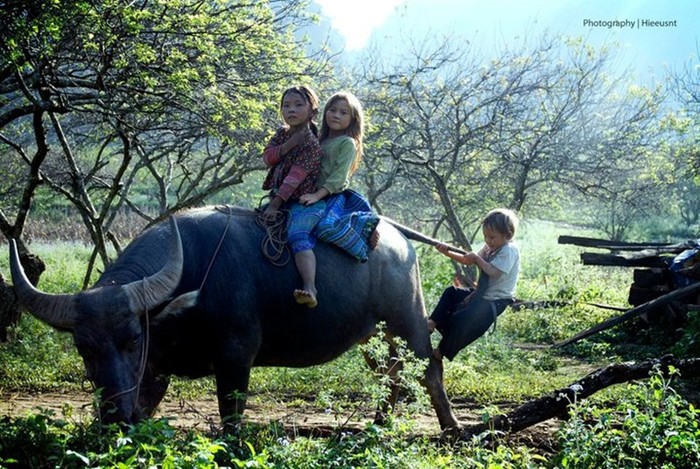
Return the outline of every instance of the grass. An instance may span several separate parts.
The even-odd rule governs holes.
[[[624,305],[632,273],[623,269],[582,266],[578,259],[581,248],[556,244],[559,234],[572,234],[573,228],[542,222],[522,224],[517,239],[522,258],[522,274],[517,293],[519,298],[535,301],[552,300],[571,302],[569,306],[508,311],[500,317],[494,334],[481,338],[446,366],[447,388],[449,395],[466,396],[483,405],[495,399],[520,400],[545,392],[553,384],[564,384],[577,378],[559,364],[563,357],[550,351],[529,351],[513,348],[513,344],[526,343],[550,344],[566,338],[612,315],[610,311],[585,305],[585,301]],[[1,387],[19,391],[40,391],[59,388],[73,388],[80,383],[82,364],[68,335],[56,332],[26,315],[14,333],[17,340],[3,347],[0,356],[5,364],[0,372]],[[358,352],[354,350],[331,363],[304,369],[254,369],[250,389],[253,394],[285,393],[295,395],[314,395],[319,387],[337,390],[337,395],[361,395],[374,382]],[[48,265],[39,287],[48,292],[79,292],[90,249],[80,244],[59,243],[55,245],[37,244],[31,247]],[[435,304],[445,286],[451,283],[452,267],[449,260],[431,248],[418,245],[427,308]],[[211,392],[211,380],[200,382],[174,380],[175,393],[188,396]],[[7,259],[4,253],[0,255],[0,269],[7,271]],[[61,364],[59,372],[54,365],[56,361]]]
[[[557,244],[559,234],[596,236],[578,229],[544,222],[523,223],[516,239],[522,255],[522,273],[517,292],[518,299],[534,301],[558,301],[557,307],[509,310],[499,318],[495,331],[476,341],[445,366],[445,384],[448,395],[455,401],[465,401],[483,409],[480,413],[494,415],[502,405],[512,406],[574,382],[595,367],[629,358],[633,349],[624,343],[625,331],[608,331],[560,351],[546,347],[619,313],[587,304],[593,302],[625,307],[632,273],[629,269],[580,265],[580,247]],[[87,423],[61,419],[53,415],[36,414],[25,418],[0,420],[0,466],[11,448],[21,454],[21,442],[28,438],[36,442],[47,441],[46,454],[53,454],[54,465],[120,467],[129,461],[146,468],[149,461],[171,461],[184,467],[211,467],[216,464],[243,467],[547,467],[555,459],[543,459],[537,451],[503,441],[500,445],[485,447],[481,439],[444,446],[411,435],[399,424],[385,428],[370,426],[358,434],[339,433],[329,439],[292,437],[273,424],[246,427],[237,441],[196,432],[179,433],[161,421],[148,421],[127,429],[95,430]],[[250,393],[262,402],[281,400],[337,411],[363,406],[371,409],[384,394],[364,363],[358,347],[326,365],[302,369],[258,368],[251,374]],[[10,343],[0,345],[0,390],[26,392],[80,388],[84,369],[68,334],[59,333],[25,314]],[[80,244],[32,245],[48,266],[39,287],[50,292],[79,292],[89,249]],[[428,247],[418,246],[427,308],[432,307],[453,276],[449,260]],[[563,452],[557,456],[560,467],[586,467],[584,455],[602,451],[615,452],[611,442],[604,443],[605,429],[586,428],[586,445],[574,445],[575,431],[568,427],[563,430]],[[577,407],[579,429],[583,429],[595,408],[605,409],[615,402],[623,404],[631,389],[618,385],[589,400],[590,407]],[[193,399],[214,393],[212,378],[192,381],[175,379],[167,395],[171,398]],[[684,402],[675,398],[672,403],[653,411],[672,421],[668,409],[683,416],[683,426],[693,415]],[[425,399],[418,396],[404,403],[402,410],[409,420],[413,412],[432,413]],[[657,344],[634,348],[640,359],[657,356],[664,350]],[[679,341],[691,350],[696,346],[692,334]],[[0,271],[7,272],[7,255],[0,250]],[[671,387],[652,383],[660,393],[671,394]],[[683,447],[672,456],[691,454],[694,449]]]

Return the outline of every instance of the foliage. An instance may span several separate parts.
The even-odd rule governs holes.
[[[483,52],[454,39],[404,38],[399,55],[390,47],[371,49],[360,62],[357,81],[373,122],[367,131],[368,164],[373,168],[364,175],[368,195],[379,210],[395,205],[412,218],[428,223],[436,231],[443,227],[457,244],[470,249],[470,232],[483,211],[499,205],[525,212],[550,214],[552,205],[561,205],[561,199],[576,197],[597,214],[593,218],[614,240],[623,236],[633,221],[654,210],[658,202],[657,189],[667,190],[669,182],[663,176],[671,165],[668,151],[660,149],[669,137],[660,126],[660,111],[664,96],[662,88],[649,90],[629,82],[624,74],[611,74],[614,56],[612,47],[593,48],[580,38],[562,38],[545,34]],[[400,203],[408,198],[413,202],[407,207]]]
[[[183,433],[170,426],[165,420],[152,420],[122,428],[116,426],[102,427],[95,423],[87,424],[57,419],[48,411],[23,418],[18,418],[14,422],[7,418],[0,421],[0,462],[5,467],[101,467],[120,468],[141,467],[186,468],[206,468],[214,466],[216,456],[226,448],[225,443],[194,432]]]
[[[364,467],[391,468],[395,467],[418,468],[450,467],[459,468],[482,467],[543,467],[544,459],[522,447],[510,448],[499,446],[492,449],[484,447],[480,437],[470,442],[441,446],[422,438],[414,438],[400,429],[379,427],[372,425],[357,433],[340,431],[328,438],[309,438],[289,435],[274,425],[260,426],[245,424],[237,435],[206,436],[196,432],[185,432],[172,427],[164,420],[149,420],[122,428],[117,426],[101,427],[57,418],[47,411],[24,418],[0,420],[0,463],[5,467],[63,467],[67,468],[90,467],[121,468],[139,467],[188,468],[230,467],[261,468],[341,468]]]
[[[3,205],[0,209],[0,228],[7,237],[21,237],[31,206],[54,196],[76,209],[103,264],[110,259],[108,246],[122,246],[112,227],[116,216],[126,206],[149,222],[169,212],[202,203],[206,198],[242,181],[243,176],[262,167],[258,154],[277,120],[277,97],[290,82],[309,82],[322,76],[326,66],[323,54],[308,58],[304,41],[294,34],[312,20],[305,0],[254,0],[242,2],[211,0],[195,3],[179,0],[152,2],[33,0],[24,2],[10,1],[0,12],[4,33],[0,38],[0,153],[10,164],[2,182]]]
[[[613,408],[599,406],[586,402],[575,402],[570,417],[560,432],[561,451],[557,459],[561,468],[565,468],[674,467],[695,468],[700,467],[700,411],[680,397],[670,386],[671,380],[664,377],[657,369],[647,383],[627,385],[625,393]]]
[[[79,389],[85,375],[84,366],[69,335],[57,331],[31,317],[27,317],[12,331],[13,341],[0,345],[0,388],[40,392],[52,390]]]

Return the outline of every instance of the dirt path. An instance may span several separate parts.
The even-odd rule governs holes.
[[[253,396],[249,400],[245,415],[246,420],[258,423],[278,422],[288,428],[321,426],[330,427],[362,428],[373,419],[373,414],[369,412],[365,413],[351,412],[340,414],[320,410],[314,405],[296,399],[292,405],[284,402],[267,400]],[[51,392],[34,394],[8,393],[0,393],[0,415],[7,415],[17,417],[37,412],[41,409],[51,410],[57,416],[64,416],[64,410],[68,410],[68,415],[75,419],[91,418],[92,412],[91,394],[85,393],[70,393]],[[173,426],[202,429],[219,425],[218,406],[215,397],[194,400],[173,398],[166,395],[154,417],[167,417]],[[422,433],[439,433],[439,427],[435,416],[419,414],[413,418]],[[475,415],[464,415],[463,411],[460,418],[472,422],[479,417]],[[459,413],[458,405],[454,410]]]
[[[317,406],[296,399],[293,404],[252,396],[249,400],[245,416],[246,421],[264,424],[275,422],[281,424],[289,435],[326,435],[339,429],[358,431],[363,429],[373,420],[373,412],[349,412],[340,414],[319,410]],[[51,410],[57,418],[92,419],[92,406],[91,395],[87,393],[53,393],[25,394],[0,392],[0,416],[22,417],[43,409]],[[172,427],[194,429],[209,434],[216,434],[220,429],[217,403],[215,397],[193,400],[179,399],[166,395],[155,416],[168,418]],[[553,420],[536,425],[509,438],[543,453],[552,453],[556,448],[555,434],[561,423]],[[415,427],[413,433],[437,437],[440,433],[437,417],[431,412],[411,416],[411,421]],[[480,422],[479,409],[465,403],[453,402],[453,410],[463,425]]]

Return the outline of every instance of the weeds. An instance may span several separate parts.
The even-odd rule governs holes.
[[[651,373],[649,381],[643,384],[631,384],[625,387],[627,391],[613,408],[604,407],[588,401],[574,403],[571,417],[560,432],[561,451],[558,459],[562,468],[598,468],[640,467],[695,468],[700,467],[700,430],[699,423],[700,411],[680,397],[671,387],[671,379],[666,379],[658,369]]]

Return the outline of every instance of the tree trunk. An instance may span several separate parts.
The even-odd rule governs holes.
[[[564,419],[568,417],[569,405],[573,402],[582,400],[609,386],[635,380],[646,379],[654,368],[658,366],[664,374],[668,375],[669,366],[678,370],[683,379],[696,377],[700,377],[700,358],[684,359],[677,359],[669,355],[658,359],[653,359],[641,362],[630,362],[610,365],[594,372],[565,388],[556,390],[547,395],[531,401],[527,402],[509,413],[495,418],[489,422],[471,425],[463,428],[460,438],[468,439],[489,429],[513,433],[520,431],[534,425],[555,417]]]
[[[12,286],[7,283],[0,273],[0,343],[8,342],[8,329],[19,322],[21,315],[21,309]],[[45,269],[45,264],[40,258],[34,255],[21,254],[19,259],[25,270],[26,275],[32,284],[36,285],[41,275]]]

